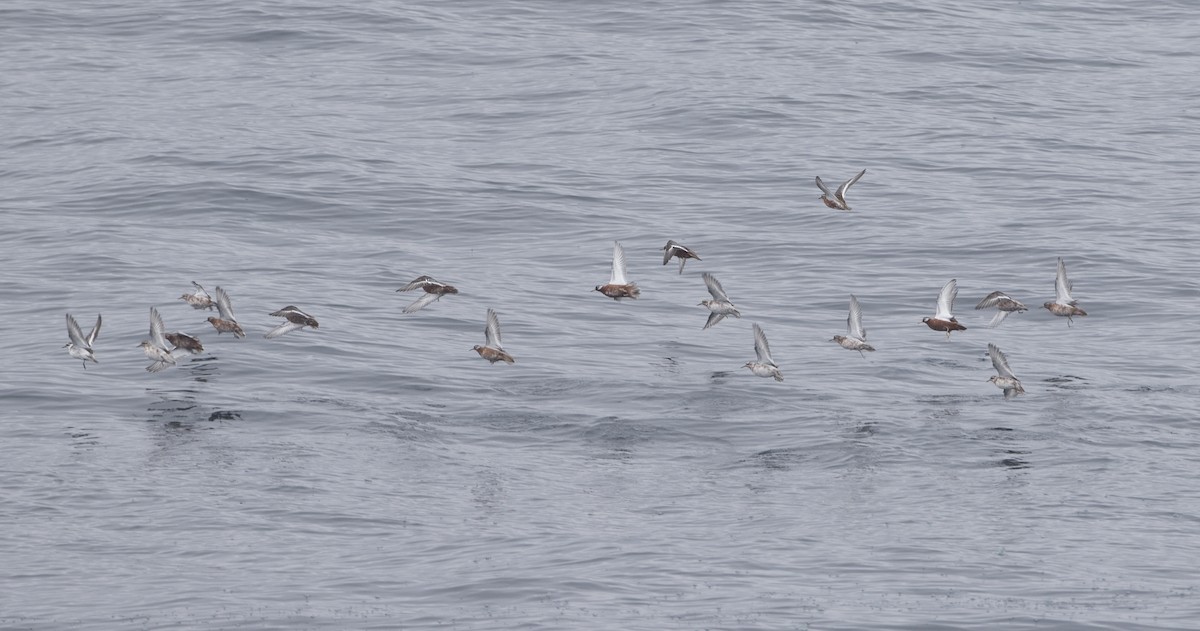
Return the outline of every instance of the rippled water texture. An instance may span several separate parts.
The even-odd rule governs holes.
[[[1189,2],[1016,3],[362,2],[315,5],[267,2],[14,2],[0,7],[0,293],[6,318],[0,334],[0,627],[16,629],[998,629],[1003,628],[1194,629],[1200,616],[1197,457],[1198,160],[1197,13]],[[142,370],[150,306],[174,329],[200,336],[208,351],[154,375]],[[227,289],[247,339],[219,335],[179,297],[194,281]],[[616,303],[591,289],[608,281],[612,241],[622,242],[642,298]],[[969,328],[948,339],[920,324],[951,277],[961,288],[955,315]],[[1061,256],[1087,315],[1069,324],[1045,311]],[[705,330],[703,271],[715,274],[744,315]],[[88,328],[103,313],[95,365],[66,355],[65,312]],[[476,356],[487,308],[496,309],[514,365],[490,365]],[[460,289],[410,316],[399,311],[418,296],[394,290],[426,273]],[[990,382],[989,342],[1003,349],[1027,393],[1009,401]],[[751,376],[752,322],[763,326],[785,382]],[[860,299],[873,354],[840,349],[850,294]],[[977,300],[1000,289],[1032,307],[991,330]],[[290,303],[315,316],[321,325],[267,341],[272,312]],[[813,177],[837,184],[866,167],[846,213],[824,207]],[[701,253],[682,273],[660,260],[668,238]]]

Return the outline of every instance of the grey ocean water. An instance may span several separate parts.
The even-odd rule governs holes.
[[[0,627],[16,629],[1000,629],[1194,629],[1200,626],[1200,443],[1198,370],[1200,109],[1200,14],[1191,2],[445,2],[13,2],[0,9],[0,300],[5,318],[0,337]],[[209,352],[153,375],[139,349],[153,305],[172,329],[200,335]],[[178,298],[193,282],[228,288],[248,338],[221,336]],[[608,279],[612,241],[621,240],[643,298],[617,303],[591,290]],[[961,285],[956,315],[970,328],[949,340],[920,324],[950,277]],[[1072,326],[1037,306],[1052,299],[1056,258],[1063,257],[1086,316]],[[705,331],[703,270],[716,274],[745,315]],[[86,368],[66,354],[65,312],[88,328],[103,313],[98,361]],[[487,307],[497,309],[515,365],[489,365],[475,355]],[[864,358],[829,341],[844,330],[849,294],[858,295],[875,352]],[[393,291],[421,273],[461,288],[415,315],[398,312],[416,296]],[[998,288],[1035,307],[992,330],[974,302]],[[989,382],[988,342],[1001,346],[1028,393],[1009,401]],[[321,327],[265,341],[272,311],[292,303],[316,316]],[[752,322],[764,327],[785,382],[751,376]],[[813,176],[838,183],[866,167],[846,214],[823,207]],[[667,238],[695,247],[704,261],[661,266]]]

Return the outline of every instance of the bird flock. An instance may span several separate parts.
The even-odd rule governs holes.
[[[153,373],[175,366],[180,358],[204,352],[203,344],[196,337],[182,332],[168,332],[156,308],[151,307],[149,338],[138,345],[152,362],[145,369]],[[218,285],[211,296],[200,284],[193,281],[193,291],[179,298],[197,310],[217,310],[217,315],[206,319],[219,334],[228,332],[241,339],[247,335],[234,316],[229,294]],[[629,277],[625,253],[619,242],[614,242],[609,282],[594,288],[598,292],[617,301],[638,298],[641,290]],[[708,309],[709,316],[702,329],[709,329],[728,317],[741,318],[741,313],[715,276],[705,271],[701,276],[711,297],[697,304]],[[950,279],[938,294],[934,316],[921,319],[931,330],[945,332],[947,341],[953,332],[967,330],[952,313],[958,291],[956,279]],[[1071,295],[1072,284],[1068,278],[1064,261],[1058,258],[1054,301],[1043,304],[1053,315],[1067,318],[1068,326],[1072,325],[1074,317],[1088,315]],[[64,346],[71,357],[82,360],[85,370],[88,362],[98,363],[94,347],[103,322],[101,315],[86,337],[73,315],[66,314],[69,342]],[[457,294],[459,289],[423,274],[396,292],[423,291],[422,295],[402,310],[403,314],[412,314],[449,295]],[[835,335],[831,340],[846,349],[864,353],[876,350],[867,341],[862,309],[853,293],[850,297],[846,335]],[[497,362],[512,364],[516,361],[502,346],[499,318],[490,307],[486,314],[483,345],[475,345],[472,350],[493,365]],[[755,375],[783,382],[782,372],[771,356],[768,340],[760,324],[752,323],[756,359],[742,365]],[[1006,399],[1026,391],[1010,367],[1006,356],[996,345],[988,343],[988,353],[997,374],[988,380],[1002,390]],[[269,314],[285,321],[264,334],[265,339],[273,339],[305,327],[319,329],[317,320],[292,304]],[[1029,310],[1024,304],[1001,291],[994,291],[978,302],[976,310],[996,308],[997,312],[986,327],[996,327],[1010,315]],[[867,173],[864,169],[831,192],[818,175],[814,181],[823,194],[819,197],[828,208],[851,212],[845,193]],[[670,239],[663,248],[663,266],[677,258],[681,275],[688,260],[702,260],[695,250]]]

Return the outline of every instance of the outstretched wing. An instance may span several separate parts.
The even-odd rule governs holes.
[[[664,253],[663,265],[667,264],[675,253],[675,248],[676,244],[673,240],[669,240],[663,249]]]
[[[836,196],[845,204],[845,195],[849,188],[865,175],[866,169],[863,169],[851,179],[843,183],[836,191]]]
[[[757,357],[759,363],[774,364],[771,356],[768,342],[764,332],[756,322],[753,326],[753,330],[755,341],[755,349]]]
[[[431,282],[435,283],[438,282],[428,275],[422,275],[401,288],[396,290],[398,292],[404,292],[411,291],[416,289],[423,288],[426,284]]]
[[[217,286],[214,291],[216,295],[216,302],[219,313],[221,319],[236,322],[235,318],[232,311],[230,298],[222,287]]]
[[[66,319],[68,334],[72,344],[76,346],[83,347],[88,346],[84,338],[80,328],[77,322],[72,315],[67,314]]]
[[[939,294],[937,302],[937,310],[935,314],[935,318],[941,320],[949,321],[953,319],[952,310],[954,301],[957,295],[957,286],[956,279],[952,279],[943,287]]]
[[[496,313],[490,307],[487,312],[487,319],[485,329],[485,345],[500,350],[502,350],[500,327]]]
[[[295,330],[305,327],[304,323],[298,323],[287,320],[269,331],[264,337],[268,339],[273,339]]]
[[[614,242],[613,258],[610,284],[621,285],[628,284],[626,262],[625,255],[622,247],[619,242]]]
[[[438,294],[426,293],[415,301],[404,308],[402,313],[407,314],[415,312],[423,308],[440,297]]]
[[[974,308],[977,310],[994,307],[1003,299],[1012,299],[1002,291],[994,291],[983,298]]]
[[[707,272],[701,274],[704,281],[710,294],[718,301],[723,302],[730,302],[726,293],[718,280],[714,276]]]
[[[709,316],[703,329],[707,329],[715,325],[725,318],[725,314],[713,312],[710,312]]]
[[[1016,378],[1009,366],[1005,354],[995,345],[989,342],[988,351],[992,361],[993,365],[999,376],[1007,378]]]
[[[987,325],[988,328],[993,328],[997,326],[1005,320],[1005,319],[1011,312],[1002,310],[997,312],[995,316],[991,319]]]
[[[850,337],[857,338],[865,341],[865,331],[862,324],[862,313],[860,305],[856,297],[851,294],[848,320],[847,318],[848,333]]]
[[[1056,293],[1056,303],[1064,305],[1074,305],[1076,301],[1071,297],[1072,284],[1068,279],[1064,262],[1062,258],[1058,258],[1055,289]]]
[[[826,197],[833,197],[833,194],[823,182],[820,177],[821,176],[816,176],[815,180],[817,185]]]
[[[155,307],[150,307],[150,340],[156,346],[164,350],[172,348],[167,342],[165,335],[165,327],[162,319]]]

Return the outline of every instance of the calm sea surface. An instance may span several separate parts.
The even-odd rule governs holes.
[[[1200,190],[1200,13],[1192,2],[545,2],[12,2],[0,7],[0,526],[0,627],[7,629],[1194,629],[1200,626]],[[208,351],[155,375],[142,370],[150,306],[174,329],[200,336]],[[247,339],[221,335],[179,298],[194,282],[227,288]],[[591,290],[608,281],[613,240],[622,242],[642,299],[617,303]],[[948,339],[920,324],[949,278],[960,284],[956,314],[969,329]],[[1052,299],[1057,258],[1063,257],[1085,316],[1069,324],[1038,306]],[[714,273],[744,314],[705,331],[703,271]],[[461,289],[413,315],[399,313],[415,296],[394,291],[424,273]],[[487,308],[496,309],[514,365],[490,365],[476,355]],[[67,356],[66,312],[87,328],[103,313],[95,365]],[[863,356],[836,346],[853,292],[876,352]],[[1028,393],[1008,401],[990,382],[989,341],[1003,349]],[[991,330],[975,302],[999,288],[1032,307]],[[291,303],[317,317],[321,327],[266,341],[273,311]],[[785,382],[751,376],[752,322],[763,326]],[[823,207],[813,176],[836,185],[866,167],[846,214]],[[662,266],[660,249],[669,238],[695,248],[704,260]]]

